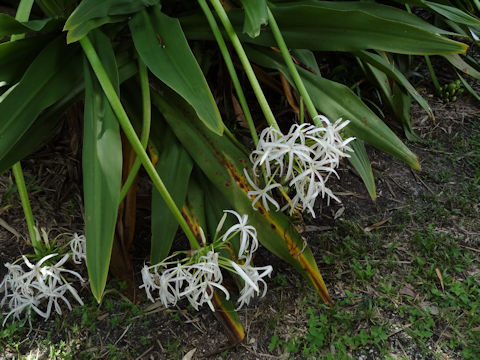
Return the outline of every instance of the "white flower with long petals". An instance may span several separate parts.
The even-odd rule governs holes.
[[[213,251],[209,251],[207,255],[201,256],[198,262],[188,267],[187,271],[192,275],[191,278],[187,278],[188,285],[181,295],[186,297],[190,303],[196,310],[205,303],[208,304],[212,311],[215,311],[211,300],[213,296],[214,288],[223,291],[228,300],[230,296],[228,290],[222,285],[223,277],[218,262],[218,254]]]
[[[238,259],[244,259],[248,263],[251,261],[252,255],[258,248],[258,242],[256,230],[253,226],[247,224],[248,219],[248,215],[241,216],[236,212],[232,210],[224,210],[224,212],[230,213],[234,215],[240,223],[234,225],[226,231],[222,239],[224,241],[225,241],[238,232],[240,233],[240,245],[238,253]]]
[[[79,235],[75,232],[74,235],[71,241],[70,242],[70,247],[72,251],[72,259],[75,264],[80,264],[83,262],[81,261],[86,261],[86,239],[84,235]]]
[[[244,174],[249,184],[254,190],[249,190],[246,194],[250,197],[254,197],[254,198],[251,204],[255,210],[255,204],[260,200],[262,200],[262,204],[266,211],[270,211],[268,202],[270,202],[277,208],[277,212],[280,208],[278,202],[268,193],[275,188],[281,187],[281,184],[276,183],[272,184],[268,184],[264,189],[259,188],[250,178],[246,169],[244,169]]]
[[[237,301],[239,304],[237,310],[250,303],[251,299],[260,294],[260,289],[262,285],[263,291],[261,297],[265,296],[267,289],[267,285],[263,278],[268,275],[269,277],[274,268],[270,265],[263,267],[254,267],[248,264],[239,265],[233,262],[231,264],[239,276],[241,276],[245,283],[240,293],[240,296]]]

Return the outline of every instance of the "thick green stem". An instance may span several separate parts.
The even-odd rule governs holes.
[[[290,55],[290,53],[279,28],[271,11],[268,8],[268,13],[269,25],[272,31],[274,37],[278,45],[287,66],[295,84],[299,92],[305,103],[305,105],[311,116],[315,122],[315,118],[318,114],[314,105],[308,93],[293,61]]]
[[[32,212],[23,174],[20,161],[13,165],[12,169],[23,209],[26,220],[31,242],[34,248],[35,254],[39,252],[41,247],[36,236],[33,213]],[[31,10],[33,4],[33,0],[21,0],[19,4],[15,18],[19,21],[27,21],[29,18]],[[26,34],[11,35],[11,41],[13,41],[24,38]]]
[[[79,41],[92,68],[95,73],[104,92],[124,132],[132,147],[137,154],[141,162],[153,183],[161,195],[164,201],[174,216],[190,242],[190,246],[194,249],[199,249],[200,247],[192,231],[183,217],[160,177],[154,167],[136,134],[136,133],[118,97],[92,44],[87,35]]]
[[[432,65],[430,61],[430,57],[427,55],[425,55],[425,58],[427,66],[431,76],[432,81],[437,91],[437,93],[440,93],[441,87],[437,78],[434,70]]]
[[[205,0],[197,0],[202,9],[212,30],[225,62],[226,66],[228,70],[236,92],[246,120],[255,146],[258,144],[258,136],[256,130],[244,93],[237,75],[231,58],[225,42],[211,10]]]
[[[257,79],[248,58],[234,29],[228,17],[219,0],[210,0],[231,41],[233,46],[235,49],[256,96],[268,124],[278,130],[279,128],[274,116]]]
[[[142,60],[139,57],[138,61],[142,100],[142,126],[141,139],[140,139],[143,149],[145,150],[147,146],[150,132],[151,118],[151,110],[150,89],[148,79],[148,72],[146,67]],[[121,190],[119,203],[121,203],[127,194],[137,175],[141,164],[139,157],[137,156],[126,180]]]

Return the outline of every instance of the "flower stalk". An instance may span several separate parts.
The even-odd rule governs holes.
[[[279,129],[278,125],[270,107],[261,88],[257,78],[240,41],[224,9],[219,0],[210,0],[212,5],[224,27],[235,49],[256,96],[268,124],[276,129]]]
[[[258,137],[251,113],[250,112],[244,93],[237,75],[230,55],[227,47],[214,16],[205,0],[197,0],[204,13],[219,47],[231,79],[238,97],[238,99],[248,125],[251,136],[255,146],[258,144]]]
[[[40,244],[36,236],[34,219],[26,187],[22,169],[20,161],[13,165],[12,170],[16,183],[22,206],[26,220],[30,238],[34,251],[38,254],[40,250]],[[31,9],[33,5],[33,0],[20,0],[15,19],[19,21],[27,21],[30,15]],[[19,40],[24,38],[26,34],[17,34],[11,36],[11,41]]]
[[[309,95],[294,63],[292,59],[287,46],[270,8],[267,8],[268,14],[269,25],[273,35],[278,45],[282,55],[291,75],[296,86],[304,102],[306,107],[312,118],[317,126],[321,125],[314,119],[318,114],[314,105]]]
[[[140,80],[142,101],[142,129],[140,141],[144,150],[146,149],[150,133],[151,117],[151,110],[150,89],[148,79],[148,70],[140,57],[138,61],[139,76]],[[138,173],[141,163],[140,159],[137,155],[127,178],[121,190],[119,198],[119,204],[123,201],[135,179]]]

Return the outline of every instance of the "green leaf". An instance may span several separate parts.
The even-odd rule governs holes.
[[[392,109],[396,117],[401,123],[405,134],[408,140],[413,141],[421,141],[422,139],[416,135],[413,129],[412,122],[410,114],[411,106],[411,97],[396,83],[394,82],[392,92]]]
[[[47,45],[33,61],[18,84],[0,102],[0,145],[0,154],[7,154],[19,141],[42,111],[51,106],[66,96],[75,89],[82,80],[81,63],[77,47],[66,47],[63,37],[58,37]]]
[[[18,40],[11,42],[5,42],[0,44],[0,86],[3,86],[7,84],[13,84],[19,81],[28,67],[38,54],[45,47],[48,42],[52,40],[51,36],[38,36],[30,38]]]
[[[64,30],[68,31],[67,36],[67,42],[70,43],[78,41],[86,35],[92,30],[105,24],[119,22],[127,18],[126,16],[144,9],[145,7],[154,5],[159,3],[159,0],[104,0],[100,1],[96,0],[83,0],[70,16],[65,23]]]
[[[361,51],[359,52],[355,52],[355,55],[367,63],[372,65],[386,74],[400,84],[418,103],[427,113],[430,119],[434,119],[434,115],[430,107],[426,101],[417,91],[414,87],[401,72],[394,66],[396,65],[390,63],[382,56],[365,51]]]
[[[84,83],[80,77],[73,85],[77,85],[66,94],[61,99],[41,113],[30,128],[21,136],[13,147],[9,152],[0,154],[0,173],[8,169],[17,162],[21,160],[32,153],[56,134],[55,129],[63,119],[62,116],[71,104],[75,102],[84,91]],[[138,68],[135,62],[122,56],[119,60],[119,75],[121,83],[134,75]],[[18,40],[13,43],[20,42],[24,40]],[[79,65],[78,69],[81,69]]]
[[[218,134],[222,134],[224,127],[217,106],[202,72],[187,42],[177,19],[171,18],[161,13],[159,6],[155,6],[149,13],[145,10],[137,14],[129,23],[135,47],[144,62],[154,75],[184,98],[189,104],[193,106],[199,117],[209,129]]]
[[[455,7],[439,3],[427,1],[422,1],[423,4],[434,11],[448,19],[457,23],[472,26],[480,26],[480,20],[470,15]]]
[[[61,21],[57,19],[50,19],[50,18],[38,20],[34,20],[26,22],[20,22],[14,18],[6,14],[0,13],[0,40],[7,36],[15,34],[20,34],[43,31],[43,32],[47,32],[51,31],[56,28],[60,27]]]
[[[257,201],[257,210],[252,209],[251,200],[247,194],[250,189],[243,173],[243,168],[248,167],[248,157],[233,144],[227,137],[217,135],[207,129],[195,114],[192,108],[172,92],[165,88],[160,96],[156,93],[152,93],[152,101],[162,113],[173,131],[198,166],[219,191],[227,198],[233,209],[242,214],[248,215],[250,224],[256,228],[259,240],[266,248],[279,257],[292,265],[313,284],[324,301],[332,303],[310,249],[284,214],[275,212],[267,212]]]
[[[290,48],[328,51],[354,51],[370,49],[374,49],[403,54],[437,54],[464,53],[469,46],[452,40],[438,34],[453,34],[431,25],[418,17],[396,8],[370,2],[350,1],[346,2],[332,1],[298,1],[291,3],[281,4],[271,9],[286,42]],[[206,22],[201,16],[191,16],[180,19],[188,39],[213,39]],[[266,29],[257,37],[253,39],[247,36],[238,34],[242,41],[270,47],[277,45],[270,30]],[[239,29],[243,20],[243,13],[238,10],[232,10],[227,13],[235,27]]]
[[[82,160],[83,170],[85,214],[85,230],[87,242],[87,266],[92,293],[99,302],[106,284],[117,217],[122,171],[122,148],[119,125],[112,109],[95,75],[89,66],[88,60],[84,59],[85,93],[84,128],[84,139]],[[118,93],[119,81],[115,56],[109,39],[99,31],[91,33],[91,39],[111,81]]]
[[[243,27],[243,32],[247,34],[253,38],[257,37],[260,33],[261,25],[268,25],[268,11],[267,4],[265,0],[239,0],[242,4],[245,13],[245,17]]]
[[[297,66],[297,69],[312,100],[316,108],[322,112],[329,118],[333,120],[340,118],[351,121],[348,127],[348,132],[383,151],[384,151],[402,160],[415,169],[419,169],[420,165],[417,158],[389,128],[345,85],[323,78]],[[262,66],[279,70],[290,82],[293,85],[289,72],[280,54],[260,48],[248,46],[246,50],[248,57]]]
[[[163,132],[161,138],[152,132],[151,142],[158,152],[158,162],[156,168],[166,187],[176,204],[178,208],[183,208],[185,201],[191,172],[193,167],[193,163],[190,157],[183,147],[179,144],[173,133],[167,127]],[[159,192],[153,187],[152,194],[152,203],[151,218],[152,228],[151,251],[151,263],[156,264],[160,262],[169,254],[178,226],[178,222],[166,205]]]
[[[466,74],[471,76],[478,80],[480,80],[480,72],[473,67],[462,59],[462,57],[456,54],[451,54],[453,55],[445,55],[444,57],[454,66],[458,69]]]
[[[376,187],[372,170],[370,162],[368,158],[364,144],[361,140],[356,139],[348,145],[353,148],[353,152],[349,152],[350,157],[348,159],[359,175],[362,179],[372,200],[375,200],[377,196],[376,193]]]

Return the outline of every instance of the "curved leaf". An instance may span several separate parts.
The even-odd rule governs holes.
[[[458,8],[439,3],[428,1],[422,1],[423,4],[434,11],[448,19],[457,23],[472,26],[480,26],[480,20],[464,12]]]
[[[173,19],[161,13],[159,6],[155,6],[151,12],[143,11],[134,16],[129,24],[136,49],[144,62],[154,75],[180,95],[194,108],[200,118],[210,130],[218,134],[222,133],[224,127],[216,104],[203,74],[187,42],[177,19]]]
[[[70,43],[77,41],[84,37],[90,31],[104,24],[117,22],[126,19],[125,15],[135,13],[143,9],[147,6],[158,4],[160,0],[104,0],[100,1],[96,0],[83,0],[70,16],[65,23],[64,30],[68,31],[67,36],[67,42]]]
[[[480,80],[480,72],[473,67],[462,59],[462,57],[456,54],[453,54],[449,55],[445,55],[444,57],[454,66],[458,69],[466,74],[471,76],[478,80]]]
[[[434,119],[434,114],[430,107],[426,101],[417,91],[414,87],[406,78],[395,66],[396,65],[390,63],[384,58],[382,56],[365,51],[361,51],[359,52],[355,52],[355,55],[364,61],[372,65],[386,74],[400,84],[418,103],[427,113],[430,119]]]
[[[245,13],[245,17],[243,27],[243,32],[247,34],[253,38],[257,37],[260,33],[260,29],[262,25],[267,25],[268,21],[267,4],[265,0],[239,0],[242,4]]]
[[[243,173],[243,168],[248,167],[249,160],[226,136],[219,136],[209,131],[198,119],[190,107],[166,88],[162,93],[162,97],[155,93],[152,94],[152,100],[162,113],[177,137],[206,176],[228,200],[237,212],[249,215],[249,221],[257,230],[259,241],[268,249],[283,260],[291,264],[305,277],[312,283],[323,300],[331,304],[331,300],[310,249],[283,213],[267,212],[257,201],[257,210],[252,209],[251,200],[247,194],[250,189]]]
[[[376,191],[376,187],[370,161],[369,161],[364,144],[361,140],[357,139],[350,143],[350,145],[354,151],[349,153],[350,157],[348,159],[359,175],[362,179],[372,200],[375,200],[377,196]]]
[[[30,127],[41,112],[66,96],[74,90],[82,80],[81,63],[77,47],[66,47],[63,37],[58,37],[47,45],[33,61],[18,84],[4,98],[0,103],[0,146],[0,154],[6,154],[17,144],[21,137]]]
[[[106,284],[117,217],[122,174],[122,148],[119,125],[109,102],[89,65],[88,61],[84,59],[85,88],[84,139],[82,160],[83,170],[85,215],[85,230],[87,242],[87,266],[92,293],[99,302]],[[117,68],[114,53],[108,37],[97,31],[92,33],[91,39],[112,83],[118,92],[119,82]]]
[[[58,19],[50,19],[50,18],[38,20],[34,20],[25,22],[21,22],[10,16],[6,14],[0,13],[0,40],[7,36],[15,34],[20,34],[43,31],[48,32],[56,28],[60,27],[61,21]]]
[[[0,43],[0,86],[11,84],[18,82],[28,67],[38,54],[52,38],[49,36],[37,36],[33,38],[21,39],[11,42]]]
[[[426,22],[418,17],[396,8],[369,2],[351,1],[347,2],[319,1],[299,1],[280,5],[271,9],[286,42],[290,48],[330,51],[354,51],[370,49],[374,49],[403,54],[437,54],[464,53],[468,49],[467,45],[449,39],[438,34],[451,34]],[[180,19],[188,39],[214,39],[205,20],[199,16],[191,16]],[[271,31],[267,28],[254,39],[237,32],[242,41],[248,42],[265,46],[277,46]],[[239,29],[243,19],[241,10],[232,10],[227,13],[235,27]]]
[[[417,158],[387,126],[384,122],[380,119],[346,86],[336,82],[318,76],[302,68],[297,66],[297,69],[312,100],[316,108],[325,114],[328,118],[333,119],[343,118],[352,122],[348,125],[348,132],[383,151],[384,151],[402,160],[415,169],[419,169],[420,165]],[[284,76],[287,77],[292,85],[294,84],[290,77],[289,72],[281,56],[275,52],[260,48],[256,48],[250,46],[245,49],[250,59],[263,66],[281,71]]]

